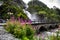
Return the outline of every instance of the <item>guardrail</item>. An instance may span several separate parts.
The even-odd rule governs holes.
[[[40,22],[36,21],[38,22],[32,21],[31,25],[32,24],[39,24],[37,25],[42,24],[60,24],[60,22]]]
[[[6,23],[0,23],[0,26],[6,25]]]
[[[49,23],[45,23],[41,22],[43,23],[39,22],[34,22],[29,24],[33,25],[39,25],[44,24],[42,25],[47,24],[60,24],[60,22]],[[0,26],[6,25],[6,23],[0,23]],[[28,24],[30,23],[26,23]]]

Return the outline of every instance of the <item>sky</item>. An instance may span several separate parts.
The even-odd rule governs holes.
[[[58,7],[59,9],[60,7],[60,0],[38,0],[40,1],[47,5],[50,9],[51,8],[54,6]],[[23,0],[26,4],[31,0]]]

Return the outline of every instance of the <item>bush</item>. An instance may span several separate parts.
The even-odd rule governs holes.
[[[11,22],[13,21],[8,21],[7,24],[7,26],[5,26],[5,29],[12,34],[17,38],[19,38],[23,40],[27,39],[28,40],[33,39],[33,38],[35,31],[36,30],[32,29],[32,26],[27,24],[21,25],[22,24],[17,21]]]
[[[26,37],[25,37],[23,38],[21,39],[23,40],[30,40]]]
[[[4,28],[9,32],[12,34],[14,33],[15,24],[14,24],[10,22],[8,22],[6,26]]]
[[[30,39],[32,39],[34,35],[35,32],[30,25],[30,28],[29,25],[26,25],[26,36]]]
[[[26,36],[26,32],[25,28],[24,28],[21,26],[16,26],[14,30],[14,33],[15,37],[20,38],[22,38]]]

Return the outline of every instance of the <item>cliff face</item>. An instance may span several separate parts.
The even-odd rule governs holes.
[[[28,11],[31,12],[37,12],[41,10],[45,10],[46,8],[49,9],[47,6],[46,4],[45,6],[45,4],[38,0],[33,0],[35,1],[30,1],[28,4],[29,8],[28,6]]]
[[[0,4],[5,3],[12,5],[21,6],[19,7],[25,8],[26,6],[25,7],[26,4],[21,0],[0,0]]]
[[[47,7],[45,4],[40,1],[36,0],[35,1],[31,1],[27,4],[30,5],[38,5],[43,7]]]
[[[18,4],[18,5],[24,8],[27,6],[25,6],[26,4],[21,0],[14,0],[12,1]]]

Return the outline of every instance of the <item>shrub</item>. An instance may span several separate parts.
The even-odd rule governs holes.
[[[12,34],[14,33],[15,24],[14,24],[10,22],[8,22],[6,26],[4,28],[9,32]]]
[[[25,37],[23,38],[21,39],[23,40],[30,40],[26,37]]]
[[[24,39],[29,40],[31,39],[32,40],[35,32],[33,28],[32,30],[32,26],[27,24],[21,25],[22,24],[17,21],[11,22],[13,21],[8,21],[7,24],[7,26],[5,26],[5,29],[12,34],[17,38],[19,38],[23,40],[26,40]]]
[[[32,39],[34,35],[35,32],[30,25],[30,28],[29,25],[26,25],[26,36],[30,39]]]
[[[14,33],[15,37],[20,38],[22,38],[26,36],[26,33],[25,28],[24,28],[21,26],[16,26],[14,30]]]

